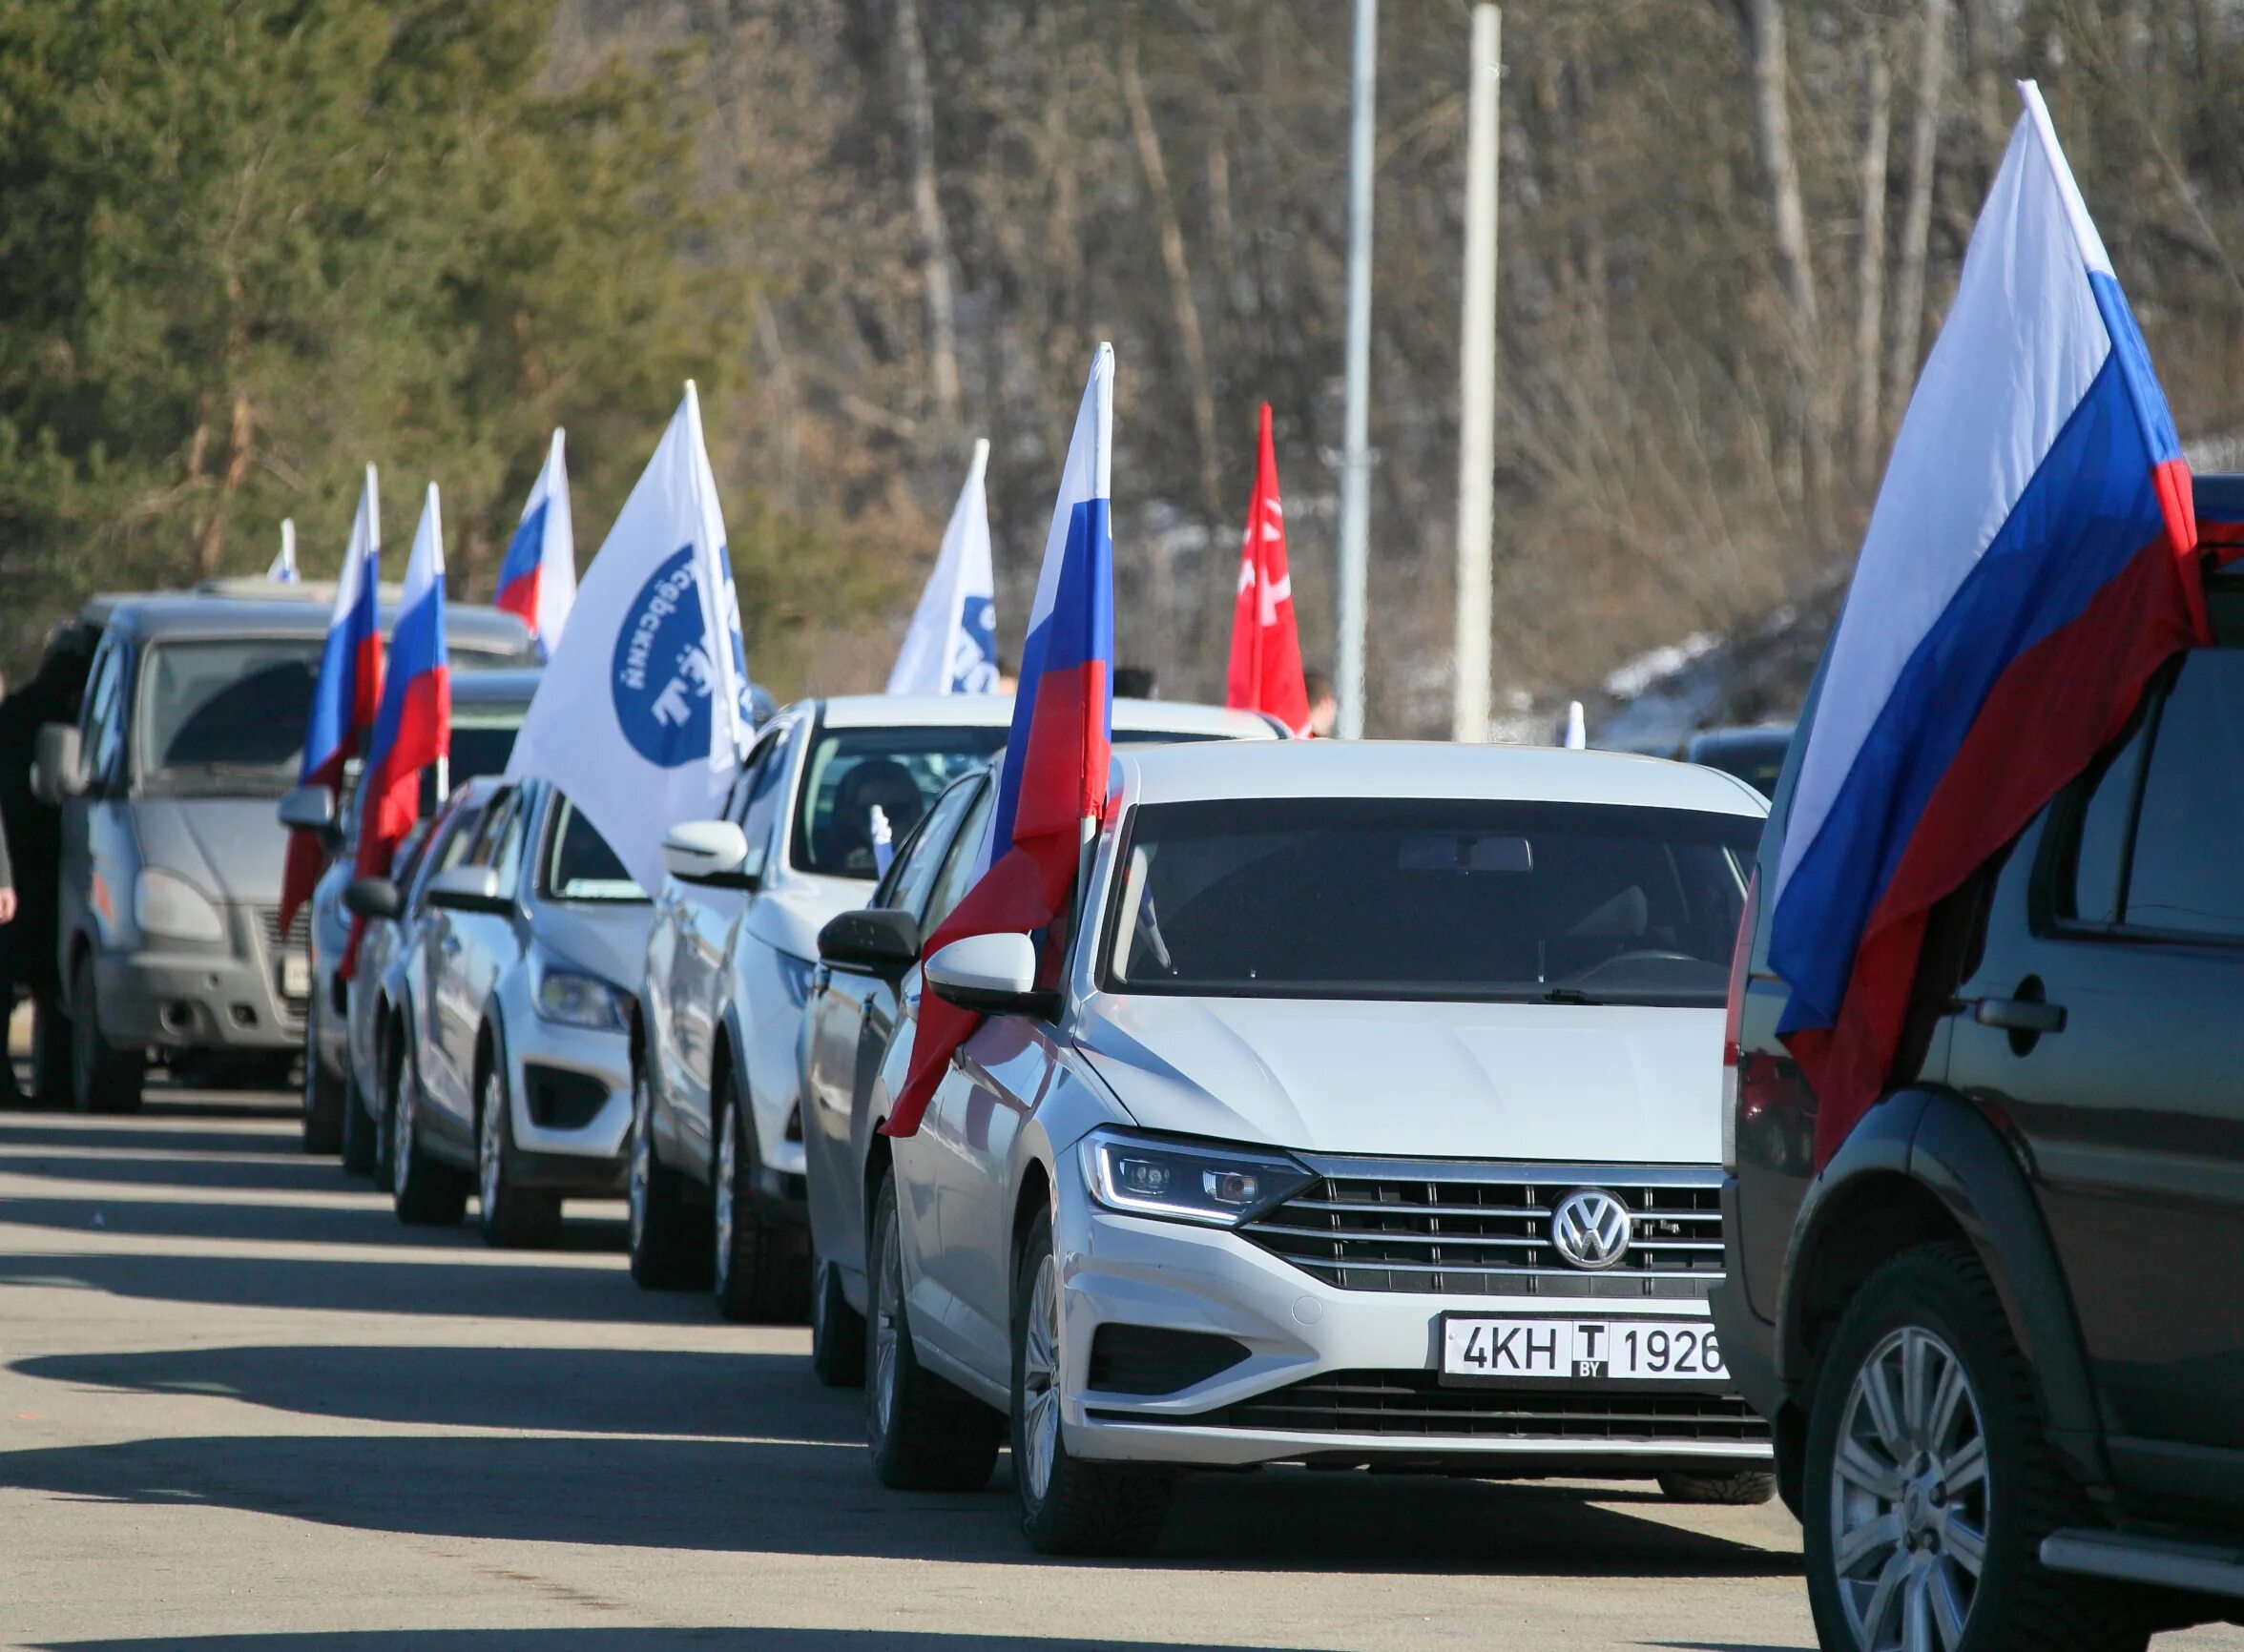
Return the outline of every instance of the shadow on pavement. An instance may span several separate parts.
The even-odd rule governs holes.
[[[430,1652],[460,1647],[465,1652],[632,1652],[711,1645],[748,1647],[757,1652],[1127,1652],[1141,1646],[1165,1652],[1246,1652],[1243,1646],[1229,1642],[1142,1642],[1105,1638],[1095,1641],[884,1630],[776,1628],[745,1625],[730,1627],[297,1632],[266,1634],[31,1642],[49,1652]]]
[[[63,1121],[73,1116],[0,1110],[0,1147],[62,1150],[101,1148],[148,1152],[251,1154],[325,1168],[332,1175],[340,1175],[337,1160],[303,1154],[299,1137],[260,1125],[168,1128],[130,1117],[107,1125]],[[15,1122],[29,1116],[39,1117],[40,1123]]]
[[[99,1156],[86,1153],[31,1151],[45,1143],[27,1143],[0,1154],[0,1174],[140,1187],[343,1194],[371,1191],[371,1183],[346,1178],[336,1162],[301,1155],[247,1154],[233,1145],[204,1142],[176,1157]],[[144,1139],[137,1137],[108,1144],[114,1147],[147,1153],[182,1151],[156,1148]]]
[[[80,1287],[132,1299],[297,1310],[591,1322],[607,1321],[708,1325],[713,1317],[705,1292],[647,1292],[635,1287],[620,1265],[556,1262],[526,1264],[473,1260],[363,1260],[343,1256],[293,1259],[248,1256],[91,1252],[0,1255],[0,1287]],[[386,1212],[367,1212],[396,1237],[406,1232]],[[459,1245],[489,1256],[473,1237],[462,1234]]]
[[[1029,1562],[1007,1496],[892,1494],[875,1483],[860,1448],[820,1443],[556,1436],[185,1436],[20,1452],[0,1457],[0,1479],[58,1496],[154,1506],[218,1506],[360,1529],[434,1537],[711,1551],[1019,1564]],[[1383,1572],[1565,1577],[1787,1575],[1797,1570],[1797,1557],[1596,1506],[1578,1489],[1277,1470],[1255,1476],[1200,1476],[1185,1480],[1153,1565],[1300,1572]]]
[[[801,1357],[776,1353],[471,1346],[247,1346],[116,1354],[55,1355],[18,1361],[9,1369],[27,1378],[150,1394],[205,1394],[315,1416],[405,1424],[589,1434],[716,1435],[854,1445],[862,1436],[859,1400],[816,1386]]]
[[[96,1229],[116,1235],[264,1243],[393,1244],[417,1248],[486,1248],[470,1227],[409,1228],[401,1225],[387,1202],[362,1186],[334,1190],[363,1195],[350,1203],[268,1204],[114,1197],[0,1198],[0,1222],[73,1232]],[[555,1249],[567,1252],[615,1252],[623,1249],[627,1229],[621,1218],[569,1219]]]

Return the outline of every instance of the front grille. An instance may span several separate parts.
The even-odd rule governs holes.
[[[1534,1166],[1313,1160],[1318,1180],[1240,1229],[1254,1242],[1329,1285],[1342,1289],[1466,1295],[1546,1295],[1632,1300],[1704,1298],[1723,1267],[1718,1172],[1691,1168]],[[1549,1237],[1551,1211],[1569,1192],[1591,1187],[1618,1196],[1631,1212],[1632,1239],[1620,1263],[1600,1271],[1576,1269],[1563,1259]]]
[[[278,960],[285,951],[302,949],[306,943],[308,925],[308,902],[299,906],[287,930],[283,933],[280,921],[279,907],[260,907],[258,913],[261,936],[269,957]]]
[[[1203,1381],[1247,1359],[1250,1350],[1233,1338],[1221,1335],[1108,1322],[1097,1329],[1091,1353],[1088,1378],[1091,1390],[1152,1396],[1174,1394]]]
[[[1193,1426],[1293,1433],[1320,1433],[1454,1438],[1553,1439],[1625,1442],[1692,1441],[1762,1443],[1771,1439],[1769,1426],[1737,1396],[1712,1393],[1444,1388],[1431,1371],[1361,1371],[1324,1373],[1203,1415],[1167,1420]]]

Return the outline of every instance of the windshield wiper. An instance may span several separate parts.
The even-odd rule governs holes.
[[[1550,1004],[1569,1004],[1589,1005],[1599,1002],[1578,988],[1555,986],[1539,995],[1529,1002]]]

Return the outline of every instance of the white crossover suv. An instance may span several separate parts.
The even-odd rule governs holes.
[[[1073,936],[972,937],[916,965],[915,902],[971,855],[981,808],[946,800],[881,892],[892,904],[837,919],[821,940],[832,982],[802,1045],[813,1113],[813,1208],[865,1212],[859,1243],[831,1216],[818,1235],[838,1284],[863,1269],[868,1431],[876,1471],[891,1486],[979,1485],[1008,1425],[1025,1533],[1052,1552],[1130,1552],[1154,1539],[1176,1470],[1287,1462],[1455,1473],[1657,1477],[1674,1497],[1755,1501],[1769,1495],[1770,1435],[1731,1385],[1705,1300],[1722,1267],[1717,1169],[1725,981],[1765,803],[1730,775],[1659,760],[1585,752],[1389,744],[1288,743],[1123,753]],[[957,1054],[917,1134],[894,1141],[874,1133],[909,1062],[911,1015],[924,987],[987,1017]],[[819,1187],[859,1175],[862,1194]]]

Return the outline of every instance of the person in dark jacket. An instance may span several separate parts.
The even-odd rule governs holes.
[[[11,1011],[17,989],[28,991],[47,1015],[59,989],[57,963],[60,811],[39,802],[31,792],[31,770],[40,728],[48,722],[75,723],[91,660],[93,636],[73,626],[52,641],[34,678],[0,701],[0,835],[5,836],[0,881],[10,883],[11,911],[0,925],[0,1010]],[[0,1103],[22,1100],[11,1064],[0,1060]]]

